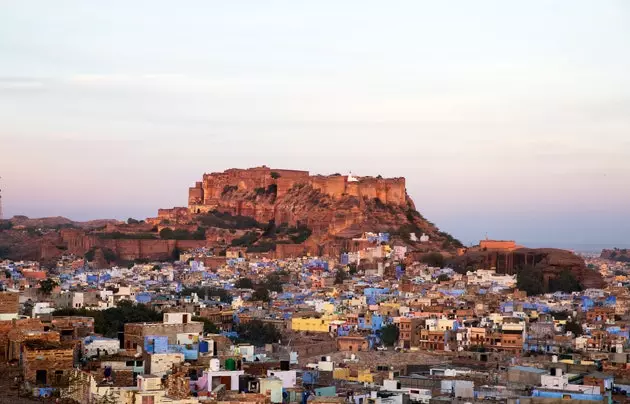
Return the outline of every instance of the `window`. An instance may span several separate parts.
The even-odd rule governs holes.
[[[142,404],[154,404],[154,396],[143,396],[142,399]]]

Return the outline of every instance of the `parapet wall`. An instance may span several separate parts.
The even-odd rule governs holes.
[[[176,249],[181,251],[191,249],[207,247],[209,243],[205,240],[172,240],[150,239],[102,239],[93,235],[87,235],[82,230],[68,229],[64,229],[61,232],[62,241],[68,246],[68,252],[78,255],[83,255],[92,248],[106,248],[112,250],[119,258],[124,260],[145,259],[167,259],[171,257]]]
[[[249,169],[230,169],[220,173],[204,174],[202,182],[197,182],[194,187],[189,188],[188,206],[189,212],[200,213],[217,208],[223,205],[221,198],[230,187],[242,191],[250,191],[259,188],[267,189],[270,185],[275,184],[277,188],[277,198],[283,198],[290,189],[299,184],[309,184],[315,189],[334,198],[338,198],[345,194],[358,197],[371,199],[378,198],[385,204],[403,205],[407,203],[406,199],[405,178],[393,178],[389,179],[370,177],[351,178],[340,175],[324,176],[320,175],[310,176],[308,171],[276,169],[263,166]],[[249,212],[238,213],[251,216]],[[265,215],[271,217],[273,216],[267,213]]]

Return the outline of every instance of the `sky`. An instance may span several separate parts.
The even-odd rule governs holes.
[[[246,0],[216,1],[96,1],[3,0],[0,15],[0,175],[5,218],[19,213],[32,217],[62,215],[77,220],[155,216],[158,208],[186,205],[187,191],[204,173],[264,165],[327,174],[335,172],[406,177],[408,192],[423,215],[467,244],[483,238],[512,239],[527,245],[572,246],[581,245],[630,246],[630,3],[625,0],[494,1]]]

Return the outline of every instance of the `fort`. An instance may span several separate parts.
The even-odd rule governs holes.
[[[217,209],[228,208],[236,214],[255,217],[269,220],[275,216],[272,207],[260,207],[253,203],[242,202],[228,207],[223,200],[225,195],[231,190],[238,191],[253,191],[261,189],[267,190],[275,186],[275,194],[277,199],[282,199],[295,185],[308,185],[324,194],[336,199],[346,196],[373,199],[377,198],[384,204],[403,205],[407,204],[407,198],[404,178],[357,177],[340,175],[333,175],[327,176],[317,175],[311,176],[308,171],[276,169],[264,166],[248,169],[230,169],[220,173],[204,174],[202,180],[189,189],[188,208],[190,213],[202,213]],[[163,214],[181,215],[181,207]]]

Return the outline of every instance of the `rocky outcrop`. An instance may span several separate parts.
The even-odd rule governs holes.
[[[232,214],[252,217],[263,224],[273,220],[278,224],[283,222],[293,226],[300,224],[308,226],[316,236],[334,236],[354,226],[357,230],[382,231],[396,229],[405,224],[416,224],[418,229],[440,238],[435,227],[418,215],[409,220],[409,212],[415,212],[415,206],[406,193],[404,178],[359,177],[336,175],[327,176],[317,175],[312,176],[306,171],[274,169],[264,166],[250,169],[231,169],[220,173],[204,174],[202,180],[189,190],[188,207],[189,216],[184,215],[183,208],[160,209],[158,219],[185,221],[196,215],[215,210]]]
[[[630,249],[625,249],[616,248],[612,249],[603,249],[600,255],[601,258],[619,262],[626,262],[630,263]]]
[[[484,251],[478,250],[468,251],[464,254],[454,259],[452,265],[461,271],[480,269],[496,269],[498,273],[515,274],[519,268],[535,267],[542,270],[545,282],[557,277],[565,270],[569,270],[584,288],[599,288],[604,286],[604,282],[599,272],[586,267],[584,260],[575,254],[566,250],[546,248],[540,249],[519,248],[512,251]]]

